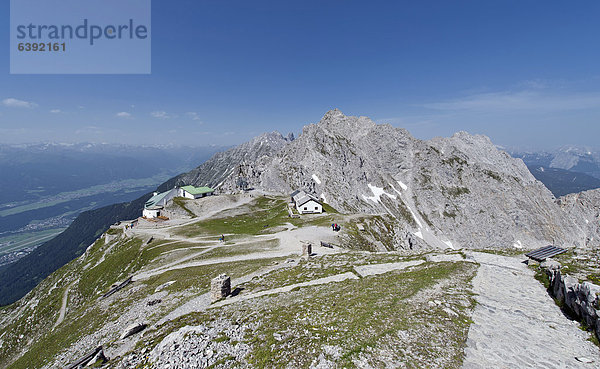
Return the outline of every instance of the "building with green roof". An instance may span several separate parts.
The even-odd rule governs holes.
[[[180,188],[179,196],[194,199],[200,198],[208,196],[213,195],[214,189],[207,187],[196,187],[189,185]]]
[[[166,206],[168,202],[178,195],[179,192],[177,188],[173,188],[173,189],[165,192],[159,193],[155,192],[151,198],[146,202],[143,211],[142,216],[148,218],[155,218],[162,215],[162,211]]]

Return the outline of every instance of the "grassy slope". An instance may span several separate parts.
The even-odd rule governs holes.
[[[289,223],[295,226],[321,225],[326,226],[336,221],[337,212],[329,206],[325,206],[329,211],[321,215],[317,215],[303,216],[299,218],[289,218],[287,210],[287,203],[284,198],[278,197],[265,196],[258,198],[250,204],[244,205],[238,208],[224,211],[207,220],[180,227],[174,232],[178,235],[188,237],[192,237],[210,235],[231,234],[240,235],[257,235],[272,232],[274,227],[282,226]],[[245,213],[239,214],[240,210]]]
[[[164,273],[126,287],[106,303],[99,304],[99,296],[114,284],[150,264],[155,265],[161,261],[165,252],[178,251],[192,245],[182,242],[169,244],[159,241],[144,247],[140,239],[126,239],[112,229],[109,233],[122,237],[116,243],[107,245],[103,239],[98,240],[82,258],[76,259],[53,274],[32,291],[30,295],[13,305],[0,309],[0,320],[22,308],[14,320],[7,320],[0,324],[0,367],[6,367],[21,350],[26,351],[10,368],[32,368],[41,366],[86,335],[91,333],[109,321],[114,321],[132,304],[145,298],[167,282],[176,281],[165,290],[182,298],[180,302],[207,291],[210,279],[225,269],[234,278],[250,273],[273,263],[274,259],[257,260],[179,269]],[[273,347],[264,353],[261,348],[273,344],[267,333],[280,329],[291,321],[301,333],[306,327],[289,315],[293,311],[305,311],[317,314],[322,325],[332,318],[341,328],[340,335],[328,337],[327,341],[344,346],[346,355],[342,363],[350,365],[359,353],[365,352],[389,339],[390,331],[382,331],[378,328],[373,332],[369,316],[389,315],[391,320],[387,326],[400,329],[410,329],[410,318],[417,322],[430,316],[412,316],[421,309],[410,312],[403,307],[410,297],[453,274],[461,276],[460,286],[465,286],[472,276],[470,267],[458,263],[426,268],[415,274],[406,272],[367,278],[303,290],[315,295],[307,302],[302,291],[293,291],[280,297],[267,298],[275,301],[272,309],[265,310],[265,305],[254,306],[252,301],[249,308],[257,311],[251,319],[259,319],[266,331],[255,332],[249,340],[255,350],[249,359],[252,366],[263,367],[278,366],[283,358],[274,352]],[[179,232],[193,236],[235,232],[241,234],[260,234],[272,231],[288,222],[298,226],[318,224],[327,225],[340,216],[332,209],[325,215],[290,219],[287,215],[285,199],[265,196],[246,206],[244,214],[233,215],[227,211],[211,219],[179,228]],[[296,269],[284,269],[248,283],[243,287],[250,292],[349,271],[353,265],[376,262],[391,262],[401,260],[397,255],[351,253],[340,256],[330,256],[303,263]],[[239,319],[237,309],[228,307],[222,310],[182,318],[179,322],[198,322],[218,316]],[[51,329],[58,316],[64,289],[71,284],[67,317],[55,330]],[[453,321],[455,327],[451,329],[455,346],[460,346],[465,338],[467,322]],[[253,244],[237,248],[213,250],[211,257],[240,254],[255,251]],[[294,343],[293,350],[299,350],[305,345],[311,345],[312,338],[301,335]],[[161,335],[170,332],[176,326],[169,325],[160,331]],[[299,366],[305,366],[307,358],[298,361]],[[458,356],[453,354],[451,362],[459,362]],[[326,305],[328,314],[319,313]],[[101,342],[110,347],[111,341]],[[103,255],[110,248],[110,253]],[[344,342],[352,343],[349,347]]]
[[[204,325],[212,328],[212,322],[226,320],[250,327],[241,343],[250,345],[252,351],[245,359],[246,363],[236,363],[233,357],[224,357],[220,362],[226,366],[247,365],[258,368],[286,367],[307,368],[325,347],[333,347],[339,354],[335,357],[325,356],[341,367],[350,368],[359,367],[358,361],[363,359],[374,367],[384,367],[387,362],[402,363],[409,368],[432,367],[460,368],[462,362],[464,345],[471,322],[470,313],[474,305],[467,288],[476,271],[476,266],[469,262],[426,264],[412,269],[325,285],[301,288],[287,293],[258,298],[214,309],[198,314],[191,314],[166,324],[140,343],[139,347],[152,347],[162,340],[165,335],[187,325]],[[352,265],[342,262],[335,266],[329,261],[319,258],[295,269],[273,273],[245,285],[249,292],[261,289],[265,286],[285,285],[302,278],[310,279],[346,271]],[[444,300],[458,315],[450,315],[443,310],[444,306],[427,307],[428,298]],[[221,333],[216,340],[225,341],[232,339]],[[371,256],[371,262],[382,262],[388,259],[377,260],[377,256]],[[276,339],[277,334],[284,339]]]
[[[21,335],[35,338],[24,354],[9,367],[14,368],[33,368],[42,366],[64,349],[101,327],[109,321],[114,321],[134,303],[150,295],[160,286],[170,281],[177,281],[165,289],[169,292],[178,293],[184,292],[197,295],[208,292],[210,279],[226,270],[233,277],[240,277],[271,264],[279,259],[266,259],[218,264],[174,270],[152,277],[145,281],[128,286],[117,294],[109,301],[108,305],[100,303],[100,295],[109,290],[111,285],[124,279],[146,265],[151,264],[157,260],[159,255],[141,248],[143,240],[122,238],[114,245],[101,263],[97,264],[108,247],[102,239],[98,240],[84,257],[74,261],[59,270],[37,287],[24,299],[18,303],[3,309],[0,313],[7,313],[15,310],[31,301],[38,301],[34,309],[28,309],[15,320],[2,327],[0,334],[4,342],[0,349],[0,367],[5,367],[11,361],[10,357],[25,347],[28,338],[21,339]],[[71,281],[77,281],[69,293],[69,312],[63,322],[53,332],[51,329],[58,316],[64,290]],[[174,250],[181,245],[174,245]],[[105,346],[111,342],[104,342]]]

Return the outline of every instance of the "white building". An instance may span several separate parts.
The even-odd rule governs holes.
[[[184,186],[179,189],[179,196],[192,199],[195,199],[213,195],[214,189],[207,187],[196,187],[190,185]]]
[[[291,196],[297,210],[299,214],[322,213],[323,211],[322,205],[316,197],[307,193],[303,191],[295,191]]]
[[[177,188],[172,189],[172,190],[161,193],[155,192],[153,196],[146,202],[143,211],[142,216],[148,218],[155,218],[162,215],[161,213],[168,202],[178,195],[179,191]]]

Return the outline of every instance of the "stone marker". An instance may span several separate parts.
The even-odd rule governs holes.
[[[228,296],[231,292],[231,281],[230,277],[225,274],[222,274],[215,278],[211,280],[211,298],[213,302],[219,300]]]
[[[307,257],[311,255],[312,253],[312,245],[309,243],[305,243],[303,244],[302,245],[302,256],[307,256]]]

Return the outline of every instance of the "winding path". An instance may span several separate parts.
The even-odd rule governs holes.
[[[65,317],[67,304],[68,302],[68,298],[69,290],[71,289],[75,282],[74,282],[69,285],[66,288],[63,294],[61,307],[60,309],[58,318],[54,325],[52,329],[55,329],[58,325],[62,323]]]

